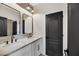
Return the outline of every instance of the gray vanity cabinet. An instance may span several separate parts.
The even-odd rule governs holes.
[[[15,52],[9,55],[10,56],[39,56],[41,52],[39,51],[41,51],[40,44],[40,39],[37,40],[29,44]]]
[[[21,49],[20,49],[17,51],[9,55],[10,56],[31,56],[31,44],[30,44],[26,46]]]

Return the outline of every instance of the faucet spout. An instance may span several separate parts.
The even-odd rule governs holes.
[[[13,43],[13,39],[15,38],[12,34],[11,39],[11,43]]]

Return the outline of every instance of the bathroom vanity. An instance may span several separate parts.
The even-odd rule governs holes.
[[[13,10],[14,9],[6,6],[7,5],[1,4],[0,5],[3,9],[1,10],[3,10],[1,15],[0,16],[1,16],[2,14],[2,19],[0,19],[0,25],[1,23],[0,27],[0,56],[38,56],[42,54],[42,48],[41,41],[43,38],[41,34],[34,33],[33,30],[34,29],[33,26],[33,17],[28,15],[29,14],[21,13],[22,12],[17,10],[17,12],[15,9]],[[5,13],[9,15],[10,16],[5,16]],[[2,29],[6,28],[4,31],[1,31]],[[4,25],[4,27],[2,22],[6,23]],[[5,12],[5,10],[8,10],[8,12]],[[5,18],[6,19],[3,19],[4,16]],[[17,19],[15,18],[18,17]],[[6,20],[4,21],[2,20],[4,20]]]
[[[4,46],[0,47],[0,55],[3,56],[39,56],[41,53],[41,42],[42,36],[36,35],[38,36],[34,36],[30,38],[28,38],[18,39],[17,42],[13,42],[15,43],[8,44]]]

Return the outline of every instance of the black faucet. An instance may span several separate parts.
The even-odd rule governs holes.
[[[13,39],[15,38],[12,34],[11,39],[11,43],[13,43]]]
[[[6,41],[6,45],[7,44],[10,42]]]

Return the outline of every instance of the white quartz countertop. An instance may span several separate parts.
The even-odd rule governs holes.
[[[0,56],[3,56],[8,55],[14,52],[27,45],[33,42],[34,41],[38,40],[38,39],[43,37],[40,35],[34,35],[33,37],[29,38],[18,39],[18,41],[7,45],[4,47],[0,47]]]

